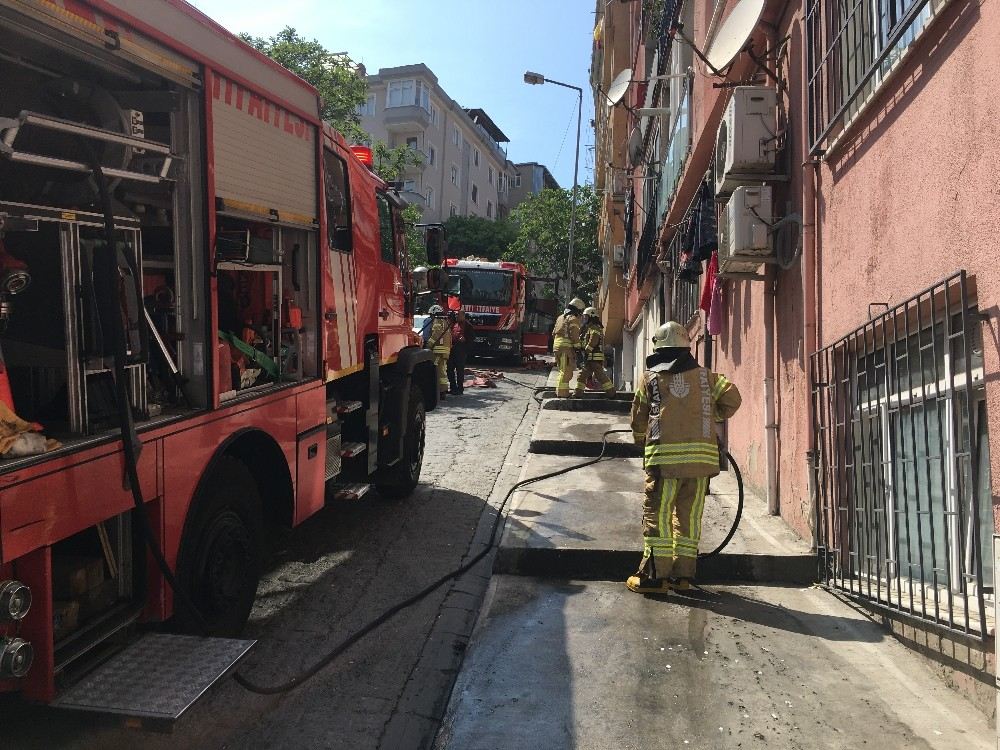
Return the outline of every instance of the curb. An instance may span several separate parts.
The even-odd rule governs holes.
[[[493,573],[498,574],[579,580],[623,581],[636,570],[641,554],[636,550],[559,549],[519,548],[501,547],[494,562]],[[793,555],[723,554],[698,560],[698,583],[745,583],[809,585],[817,581],[818,559],[814,554]]]
[[[608,398],[586,399],[572,399],[550,398],[543,400],[541,410],[552,410],[578,412],[582,411],[591,412],[600,412],[620,414],[631,414],[631,402]]]
[[[601,454],[602,442],[549,439],[531,439],[529,446],[530,453],[537,454],[558,455],[580,457],[596,457]],[[631,443],[615,442],[608,442],[604,455],[610,457],[641,458],[643,454],[642,448]]]

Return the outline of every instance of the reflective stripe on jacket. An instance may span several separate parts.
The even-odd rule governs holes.
[[[663,365],[657,365],[644,373],[634,397],[631,414],[631,426],[636,444],[644,445],[644,467],[658,466],[663,475],[670,478],[692,478],[716,476],[719,472],[719,451],[714,425],[731,417],[741,405],[741,397],[736,386],[723,376],[700,367],[673,374]]]
[[[447,318],[442,317],[440,318],[434,318],[426,347],[432,350],[433,354],[449,354],[451,349],[452,342],[451,323]]]
[[[553,351],[558,351],[561,349],[577,349],[580,345],[580,323],[579,316],[564,313],[557,318],[553,330]]]
[[[603,328],[597,325],[591,325],[586,328],[582,338],[582,347],[585,353],[585,359],[588,361],[594,361],[603,362],[605,358],[603,350],[604,346],[604,335]]]

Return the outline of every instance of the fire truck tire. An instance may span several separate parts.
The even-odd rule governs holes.
[[[186,529],[187,541],[182,545],[178,567],[178,580],[185,588],[207,626],[207,634],[182,607],[175,607],[177,625],[182,631],[216,636],[234,636],[240,633],[247,620],[255,598],[262,564],[262,525],[260,492],[249,471],[240,460],[227,456],[219,458],[195,501],[197,505]]]
[[[410,389],[408,408],[406,420],[406,434],[403,441],[403,455],[400,461],[391,466],[381,468],[376,475],[375,485],[381,497],[392,499],[403,498],[412,493],[419,481],[425,445],[426,412],[422,390],[414,383]]]

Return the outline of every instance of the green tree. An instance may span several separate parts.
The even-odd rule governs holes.
[[[394,182],[400,180],[407,167],[418,165],[422,163],[422,158],[419,152],[404,145],[393,148],[388,147],[385,143],[377,140],[372,147],[374,172],[387,182]]]
[[[406,238],[406,246],[410,262],[410,269],[427,265],[427,258],[425,240],[423,230],[415,225],[421,222],[421,213],[418,207],[412,204],[405,207],[402,212],[402,217],[404,222]]]
[[[317,40],[308,40],[291,27],[287,26],[272,37],[254,37],[246,33],[240,34],[241,39],[313,85],[319,92],[322,102],[322,118],[329,122],[351,142],[366,142],[370,139],[361,128],[358,108],[365,103],[367,95],[367,80],[358,74],[348,57],[331,53]]]
[[[500,260],[517,237],[517,228],[507,219],[492,220],[475,216],[452,216],[445,223],[445,228],[449,254],[454,257],[476,256],[492,261]]]
[[[572,203],[572,190],[546,189],[530,197],[512,212],[511,221],[518,227],[516,238],[504,255],[505,259],[524,264],[534,276],[565,278],[569,241],[569,226]],[[575,219],[573,288],[576,294],[592,301],[599,285],[602,269],[602,257],[597,244],[597,234],[599,199],[591,184],[585,184],[578,189],[578,202]]]

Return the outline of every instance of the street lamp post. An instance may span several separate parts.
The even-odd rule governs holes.
[[[533,85],[548,83],[574,90],[578,93],[578,115],[572,198],[569,231],[569,245],[567,259],[567,283],[568,289],[567,300],[573,296],[573,264],[575,225],[575,218],[578,199],[578,174],[580,141],[582,117],[583,88],[546,78],[541,74],[529,71],[524,73],[524,82]]]

